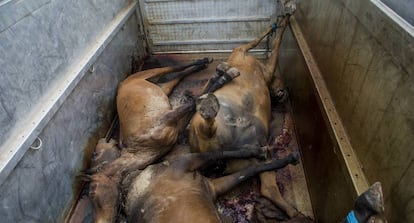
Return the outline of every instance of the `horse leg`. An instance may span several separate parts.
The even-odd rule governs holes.
[[[282,36],[285,31],[289,21],[289,14],[282,19],[282,20],[279,26],[280,29],[272,43],[272,51],[270,56],[267,62],[264,66],[264,74],[263,74],[267,84],[270,88],[272,96],[276,98],[277,102],[281,103],[285,101],[287,97],[287,92],[280,77],[280,74],[275,74],[278,62],[280,45],[282,41]]]
[[[291,218],[297,216],[299,212],[289,204],[288,204],[282,196],[277,185],[276,180],[276,172],[274,171],[267,171],[269,172],[264,172],[260,174],[261,188],[261,194],[265,197],[269,199],[273,202],[281,209]]]
[[[93,154],[91,162],[91,167],[87,170],[84,172],[87,174],[92,174],[97,172],[101,169],[106,165],[110,163],[114,160],[118,158],[120,155],[120,151],[115,140],[111,139],[108,143],[105,138],[103,138],[98,140],[98,143]]]
[[[122,180],[125,180],[125,176],[129,173],[144,169],[148,165],[159,159],[160,155],[153,153],[148,155],[140,153],[134,154],[123,150],[120,157],[116,159],[91,176],[88,176],[90,182],[89,189],[89,197],[94,208],[95,222],[115,222],[116,215],[120,197],[119,197]],[[86,179],[87,175],[83,178]]]
[[[241,74],[240,73],[236,68],[232,67],[228,64],[228,63],[224,62],[218,65],[216,69],[216,73],[210,78],[205,86],[202,91],[202,94],[211,93],[220,88]],[[254,48],[255,47],[268,35],[274,31],[274,27],[272,27],[267,30],[263,34],[260,38],[257,38],[250,42],[246,44],[240,46],[234,49],[232,54],[235,53],[245,53],[250,49]],[[263,65],[259,62],[259,64]],[[230,57],[232,56],[231,54]]]
[[[172,74],[172,77],[168,78],[166,77],[161,78],[157,81],[157,85],[163,90],[166,95],[170,95],[175,86],[184,78],[189,75],[197,72],[206,68],[207,67],[206,63],[203,63],[195,65],[194,66],[188,69],[175,73]]]
[[[103,174],[99,173],[91,176],[90,179],[89,192],[88,197],[90,198],[94,211],[94,222],[100,223],[101,222],[115,222],[116,215],[119,201],[119,194],[118,187],[117,183],[113,181],[108,177]]]
[[[220,88],[224,86],[224,85],[240,75],[239,71],[235,68],[230,66],[227,62],[221,62],[216,68],[216,73],[210,78],[205,86],[202,91],[202,94],[211,93]]]
[[[289,18],[291,16],[285,16],[281,22],[281,23],[279,26],[280,29],[272,43],[272,48],[271,55],[268,61],[267,62],[267,67],[268,73],[273,74],[274,73],[276,68],[279,55],[279,51],[283,35],[286,28],[288,24]]]
[[[138,72],[128,77],[128,79],[143,79],[148,80],[146,79],[152,78],[159,77],[169,73],[181,71],[190,67],[195,66],[201,66],[207,64],[211,62],[208,58],[204,58],[184,65],[171,66],[167,67],[150,69]]]
[[[376,182],[357,198],[353,209],[347,216],[347,217],[342,220],[341,223],[360,222],[368,222],[371,216],[378,215],[382,215],[384,211],[384,204],[381,184],[380,182]]]
[[[207,147],[211,144],[198,143],[198,140],[208,140],[212,138],[216,133],[217,128],[217,124],[215,118],[217,115],[220,107],[219,102],[215,95],[211,93],[205,94],[196,99],[196,107],[197,113],[195,113],[192,120],[192,124],[190,130],[190,134],[196,135],[198,137],[190,137],[190,145],[199,145],[196,147],[192,147],[192,152],[203,152],[211,150]]]
[[[240,171],[227,176],[215,179],[209,179],[210,184],[214,197],[216,197],[226,192],[237,185],[249,178],[265,171],[273,170],[282,168],[290,164],[297,164],[299,156],[295,151],[288,156],[282,159],[277,160],[273,160],[268,163],[264,163],[257,165],[249,167]]]
[[[223,150],[210,151],[201,153],[192,153],[181,155],[177,157],[171,159],[172,164],[178,168],[187,171],[194,171],[213,162],[221,159],[234,158],[244,158],[255,157],[261,159],[265,159],[267,155],[267,147],[257,147],[255,148],[244,149],[238,150],[234,150],[224,151],[227,149],[223,147]]]
[[[273,27],[269,27],[259,38],[257,38],[250,42],[242,45],[234,49],[233,52],[235,51],[242,52],[246,52],[251,49],[256,47],[264,38],[273,32],[274,32],[276,27],[275,26],[271,26]]]
[[[179,121],[187,115],[194,111],[195,105],[194,99],[193,99],[191,95],[184,95],[186,102],[183,104],[167,112],[160,118],[159,123],[161,123],[164,127],[164,125],[171,126],[178,124]],[[160,126],[161,128],[165,128],[163,127]]]

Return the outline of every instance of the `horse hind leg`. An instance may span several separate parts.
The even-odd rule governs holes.
[[[192,120],[192,124],[190,130],[190,134],[198,135],[200,137],[209,139],[215,135],[217,128],[217,124],[215,121],[215,117],[217,116],[220,106],[219,102],[217,98],[214,94],[210,93],[208,94],[204,94],[198,98],[197,97],[196,104],[196,109],[197,113],[195,113]],[[203,145],[198,143],[195,137],[190,137],[190,144],[195,145],[193,144],[198,144],[195,148],[193,145],[192,150],[194,152],[199,152],[209,150],[205,148],[204,149]],[[193,149],[198,148],[195,150]]]
[[[227,83],[231,81],[235,78],[240,75],[240,73],[237,68],[232,67],[227,63],[225,62],[221,62],[216,68],[216,73],[210,78],[202,91],[202,94],[211,93],[222,87]]]
[[[275,205],[285,212],[290,218],[292,218],[298,215],[299,213],[294,207],[287,203],[285,199],[282,196],[278,187],[276,180],[276,172],[274,171],[267,171],[269,172],[264,172],[260,174],[261,188],[261,194],[265,197],[272,201]]]
[[[178,72],[172,73],[168,76],[164,76],[160,78],[157,82],[157,84],[163,91],[166,95],[170,95],[176,85],[184,78],[191,74],[193,74],[206,68],[207,68],[207,63],[209,63],[207,60],[206,63],[202,63],[195,65],[192,67]]]
[[[196,109],[203,119],[207,120],[211,120],[215,118],[217,116],[220,106],[219,102],[217,98],[214,94],[210,93],[200,96],[196,101]]]
[[[160,123],[164,126],[165,125],[170,126],[178,124],[179,121],[185,117],[188,116],[193,113],[195,106],[195,102],[193,96],[188,93],[185,93],[182,99],[185,101],[183,104],[167,112],[160,118],[159,123]]]
[[[276,70],[279,56],[279,51],[282,39],[284,32],[285,31],[288,24],[289,18],[289,16],[285,16],[281,22],[280,26],[279,24],[279,29],[280,29],[272,43],[272,48],[271,55],[266,64],[264,65],[266,66],[265,79],[268,85],[270,85],[273,80],[273,76]]]
[[[263,39],[274,31],[276,27],[272,26],[271,26],[258,38],[257,38],[250,42],[242,45],[234,49],[234,53],[236,51],[246,52],[251,49],[255,48]]]
[[[160,68],[155,68],[142,71],[136,73],[127,78],[130,80],[137,79],[142,79],[147,80],[153,78],[159,78],[165,75],[170,73],[182,71],[190,67],[196,66],[199,69],[207,64],[212,63],[210,62],[212,61],[207,58],[203,58],[187,64],[181,65],[164,67]],[[184,72],[185,75],[188,75],[189,73]],[[169,80],[168,79],[163,82],[168,82]]]

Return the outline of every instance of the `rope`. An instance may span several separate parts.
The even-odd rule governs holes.
[[[276,34],[276,31],[279,26],[278,27],[277,23],[273,23],[271,26],[272,32],[271,32],[267,34],[266,45],[266,52],[265,50],[266,59],[268,59],[268,52],[270,52],[270,43],[271,35],[272,37],[275,32]]]

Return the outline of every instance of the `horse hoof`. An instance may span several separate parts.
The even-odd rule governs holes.
[[[228,69],[226,73],[233,79],[239,76],[240,74],[239,70],[237,68],[231,67],[233,68]]]
[[[368,190],[358,197],[356,202],[356,206],[359,206],[371,209],[375,214],[379,214],[383,212],[384,210],[384,204],[383,200],[382,187],[380,182],[377,182],[370,186]]]
[[[287,89],[278,89],[274,92],[272,92],[273,101],[274,101],[279,104],[281,104],[285,102],[288,98],[289,95]]]
[[[262,146],[264,147],[260,147],[258,148],[259,154],[257,158],[264,160],[267,160],[269,158],[268,153],[268,147],[266,146]]]
[[[296,165],[299,164],[299,153],[295,151],[296,152],[292,152],[289,156],[291,157],[291,163],[292,165]]]
[[[204,119],[210,119],[215,118],[219,110],[220,104],[219,106],[219,102],[216,96],[212,93],[207,93],[209,94],[205,94],[199,97],[196,102],[196,109],[199,113]]]
[[[222,75],[230,68],[230,66],[227,62],[223,62],[219,64],[218,64],[216,68],[216,73],[221,76]]]

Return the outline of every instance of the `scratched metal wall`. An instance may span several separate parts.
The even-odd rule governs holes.
[[[196,51],[228,51],[241,44],[250,41],[258,36],[271,24],[276,12],[277,5],[277,1],[273,0],[206,0],[192,1],[170,0],[140,0],[141,9],[144,19],[146,29],[146,33],[153,52]]]
[[[386,217],[389,222],[414,222],[414,79],[414,26],[401,24],[400,18],[395,18],[392,14],[388,14],[389,9],[383,7],[378,0],[365,1],[355,0],[315,0],[313,1],[303,1],[295,15],[322,73],[340,116],[347,130],[353,147],[363,167],[366,176],[370,183],[381,180],[383,187]]]
[[[98,137],[102,137],[108,127],[114,113],[114,101],[117,85],[131,70],[131,55],[143,54],[136,1],[127,0],[117,1],[93,0],[89,1],[77,0],[72,1],[56,0],[9,0],[0,2],[0,191],[0,222],[63,222],[71,206],[72,199],[76,199],[79,185],[76,176],[89,159]],[[38,136],[44,142],[40,150],[29,150],[30,145]]]

